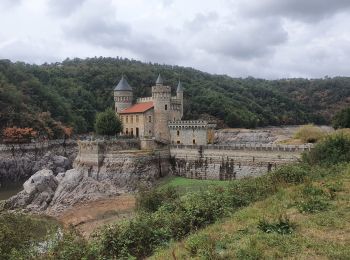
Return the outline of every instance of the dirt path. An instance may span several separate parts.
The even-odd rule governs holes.
[[[133,215],[135,207],[135,197],[130,194],[125,194],[113,198],[103,199],[96,201],[82,203],[77,205],[72,209],[65,212],[60,216],[59,215],[58,220],[66,226],[72,225],[79,230],[84,237],[89,238],[92,233],[97,229],[102,226],[108,224],[124,219],[129,218]]]

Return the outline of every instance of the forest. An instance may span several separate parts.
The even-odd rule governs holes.
[[[226,75],[214,75],[190,68],[141,62],[122,58],[111,58],[97,57],[82,59],[67,59],[62,62],[38,65],[0,60],[0,131],[9,127],[32,128],[41,136],[52,138],[58,138],[65,132],[61,129],[73,128],[75,133],[85,133],[93,131],[96,113],[114,107],[113,90],[123,73],[134,90],[134,98],[151,95],[151,88],[160,72],[166,84],[172,86],[174,93],[179,79],[183,82],[184,94],[184,119],[196,119],[203,118],[218,121],[220,126],[253,128],[272,125],[277,126],[309,123],[322,124],[330,124],[333,117],[338,111],[349,106],[350,96],[350,78],[344,77],[327,77],[320,79],[285,79],[273,80],[257,79],[252,77],[244,78],[233,78]]]

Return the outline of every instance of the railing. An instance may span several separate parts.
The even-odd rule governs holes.
[[[272,144],[250,143],[235,143],[231,145],[201,145],[203,146],[197,145],[171,145],[171,148],[182,149],[184,148],[189,149],[202,149],[223,150],[244,150],[267,151],[272,151],[299,152],[312,150],[313,146],[312,144],[296,145],[288,145]]]

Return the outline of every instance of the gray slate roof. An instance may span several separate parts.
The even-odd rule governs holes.
[[[163,84],[163,80],[160,74],[159,73],[157,80],[156,81],[156,85],[162,85]]]
[[[177,92],[183,92],[182,84],[180,80],[179,80],[177,88]]]
[[[117,86],[116,86],[114,90],[117,91],[132,91],[132,89],[125,78],[124,75],[123,75]]]

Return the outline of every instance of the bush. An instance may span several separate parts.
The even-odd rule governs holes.
[[[45,240],[47,235],[53,227],[51,222],[45,220],[32,217],[24,214],[2,213],[0,216],[0,253],[1,259],[27,259],[36,254],[35,249],[39,243]]]
[[[111,109],[108,109],[105,111],[97,114],[95,124],[95,130],[97,134],[102,135],[106,135],[111,136],[115,135],[121,131],[122,129],[122,125],[118,117],[117,117],[115,112]]]
[[[303,154],[303,161],[304,161],[310,164],[322,164],[329,165],[336,164],[344,162],[350,162],[350,136],[342,133],[336,133],[326,137],[326,138],[317,144],[315,146],[311,151]]]
[[[321,138],[323,138],[325,134],[322,130],[322,129],[316,126],[312,125],[305,125],[301,127],[300,127],[297,132],[296,132],[294,137],[301,140],[306,143],[314,143],[318,142]]]
[[[216,259],[218,258],[218,254],[216,251],[216,245],[215,240],[208,236],[209,235],[201,234],[194,234],[186,240],[185,245],[185,249],[187,250],[191,257],[198,257],[201,259]]]
[[[286,234],[290,234],[294,232],[296,228],[296,224],[291,222],[289,219],[290,218],[280,216],[277,222],[270,222],[265,219],[259,221],[258,226],[259,229],[266,233],[271,233],[273,232],[284,235]]]
[[[307,177],[309,173],[308,169],[304,165],[300,164],[289,164],[291,165],[287,165],[283,166],[272,173],[272,178],[275,182],[279,183],[283,183],[298,184],[304,182]]]
[[[138,210],[149,212],[153,212],[157,211],[159,207],[163,204],[172,202],[179,198],[179,195],[177,191],[174,187],[170,186],[167,187],[162,189],[152,189],[150,190],[140,189],[136,199],[136,205]]]

